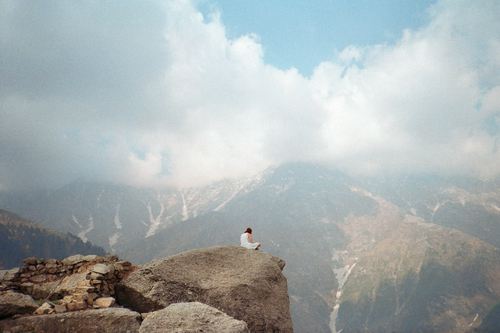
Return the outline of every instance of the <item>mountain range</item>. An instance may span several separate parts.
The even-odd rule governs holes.
[[[498,180],[483,181],[469,178],[453,178],[428,175],[369,178],[352,177],[337,170],[312,164],[294,163],[268,169],[254,177],[216,182],[207,186],[185,189],[143,189],[114,184],[79,181],[55,190],[18,193],[0,193],[0,206],[51,228],[75,234],[83,241],[90,241],[127,259],[142,262],[194,248],[226,244],[237,244],[241,233],[248,225],[254,229],[254,238],[263,244],[263,250],[285,259],[294,328],[296,332],[473,332],[497,320],[500,295],[500,188]]]

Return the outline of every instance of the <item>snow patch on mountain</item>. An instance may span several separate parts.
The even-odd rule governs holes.
[[[243,184],[238,184],[238,185],[234,191],[220,204],[213,210],[215,211],[219,211],[222,209],[230,202],[239,194],[243,191],[248,184],[249,183],[244,182]]]
[[[479,316],[478,312],[477,314],[476,312],[475,316],[472,321],[472,322],[467,326],[472,327],[477,320]]]
[[[78,236],[84,243],[88,242],[87,234],[93,230],[95,226],[94,224],[94,220],[92,216],[93,215],[90,215],[88,220],[88,224],[87,228],[79,233],[78,232]]]
[[[353,263],[345,265],[338,267],[340,261],[342,261],[340,255],[335,250],[332,260],[334,262],[334,266],[333,271],[338,284],[337,291],[335,297],[335,303],[332,312],[330,316],[330,328],[333,333],[338,333],[343,330],[337,331],[336,324],[337,319],[341,303],[341,299],[343,291],[343,288],[349,277],[352,271],[355,267],[357,263],[357,258],[353,258],[355,259]],[[347,255],[346,251],[343,251],[342,256],[343,258]]]
[[[160,197],[158,194],[158,202],[160,206],[160,211],[158,215],[154,216],[150,202],[148,202],[146,207],[148,211],[149,215],[149,228],[147,232],[145,237],[147,238],[153,236],[156,232],[161,223],[161,220],[163,215],[165,211],[165,206],[161,199],[160,201]]]
[[[109,237],[109,246],[113,253],[114,251],[115,253],[114,245],[116,245],[120,237],[120,233],[114,233],[113,235]]]
[[[120,204],[118,204],[116,208],[116,210],[114,218],[114,224],[116,228],[117,229],[122,229],[122,224],[120,220],[119,214],[120,210]]]
[[[75,215],[72,215],[72,221],[80,227],[78,228],[83,228],[83,227],[79,222]]]
[[[186,221],[189,217],[188,209],[187,206],[185,197],[183,192],[181,190],[182,207],[182,221]]]
[[[494,209],[492,210],[498,211],[496,212],[500,212],[500,207],[499,207],[495,204],[491,204],[490,207]]]

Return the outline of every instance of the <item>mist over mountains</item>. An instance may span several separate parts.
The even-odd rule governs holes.
[[[248,226],[254,228],[255,238],[263,244],[263,250],[285,259],[294,325],[296,332],[364,331],[377,332],[397,331],[468,332],[478,328],[500,300],[500,191],[497,183],[461,178],[444,178],[430,175],[383,179],[353,178],[341,172],[313,164],[293,163],[269,169],[252,177],[218,182],[200,188],[155,190],[102,183],[76,182],[56,190],[17,195],[13,193],[3,193],[0,200],[2,207],[38,221],[43,225],[70,232],[131,260],[143,262],[189,249],[224,244],[237,244],[241,232]]]

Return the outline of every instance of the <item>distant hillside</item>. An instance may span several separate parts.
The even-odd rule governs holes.
[[[397,175],[381,178],[354,177],[324,166],[302,163],[292,163],[268,169],[252,177],[221,181],[198,188],[176,189],[137,188],[108,183],[76,182],[51,191],[0,192],[0,207],[40,222],[45,227],[77,235],[129,260],[143,262],[175,254],[189,249],[219,245],[237,245],[242,231],[248,226],[254,228],[254,238],[263,244],[262,250],[284,259],[288,263],[283,272],[288,280],[291,310],[295,332],[386,332],[463,332],[497,325],[497,314],[494,307],[500,300],[500,180],[483,181],[469,178],[448,178],[435,175]]]
[[[101,248],[93,245],[89,242],[85,243],[75,236],[69,233],[65,234],[59,233],[39,226],[10,212],[0,209],[0,269],[6,269],[18,266],[24,258],[31,256],[50,258],[63,258],[75,254],[91,254],[104,255],[105,251]]]

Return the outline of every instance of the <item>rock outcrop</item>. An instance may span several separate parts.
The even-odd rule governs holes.
[[[247,325],[244,321],[237,320],[218,310],[208,305],[197,302],[191,302],[189,303],[179,303],[173,304],[163,309],[148,314],[141,326],[139,332],[142,333],[161,333],[165,332],[176,333],[198,332],[211,333],[249,333]]]
[[[0,319],[2,318],[9,317],[13,315],[18,314],[32,313],[38,306],[35,302],[32,297],[9,290],[7,291],[0,292]]]
[[[143,266],[126,277],[117,285],[116,296],[119,303],[139,312],[150,312],[164,308],[174,303],[197,301],[211,306],[235,318],[246,322],[251,332],[292,332],[292,324],[290,316],[286,277],[282,273],[285,262],[279,258],[257,251],[247,250],[241,247],[227,246],[189,251],[165,259],[157,260]]]
[[[61,332],[70,333],[106,332],[121,333],[133,333],[139,331],[141,317],[139,313],[122,308],[110,308],[108,309],[102,309],[72,312],[57,314],[50,314],[34,316],[21,317],[16,319],[9,319],[0,321],[0,331],[14,333],[28,332],[47,333]]]
[[[261,252],[231,246],[195,250],[152,262],[141,267],[137,267],[114,256],[72,256],[63,260],[26,258],[22,268],[0,272],[0,332],[72,332],[125,332],[134,333],[143,332],[209,332],[232,333],[255,332],[292,332],[286,279],[281,272],[285,264],[283,260]]]

